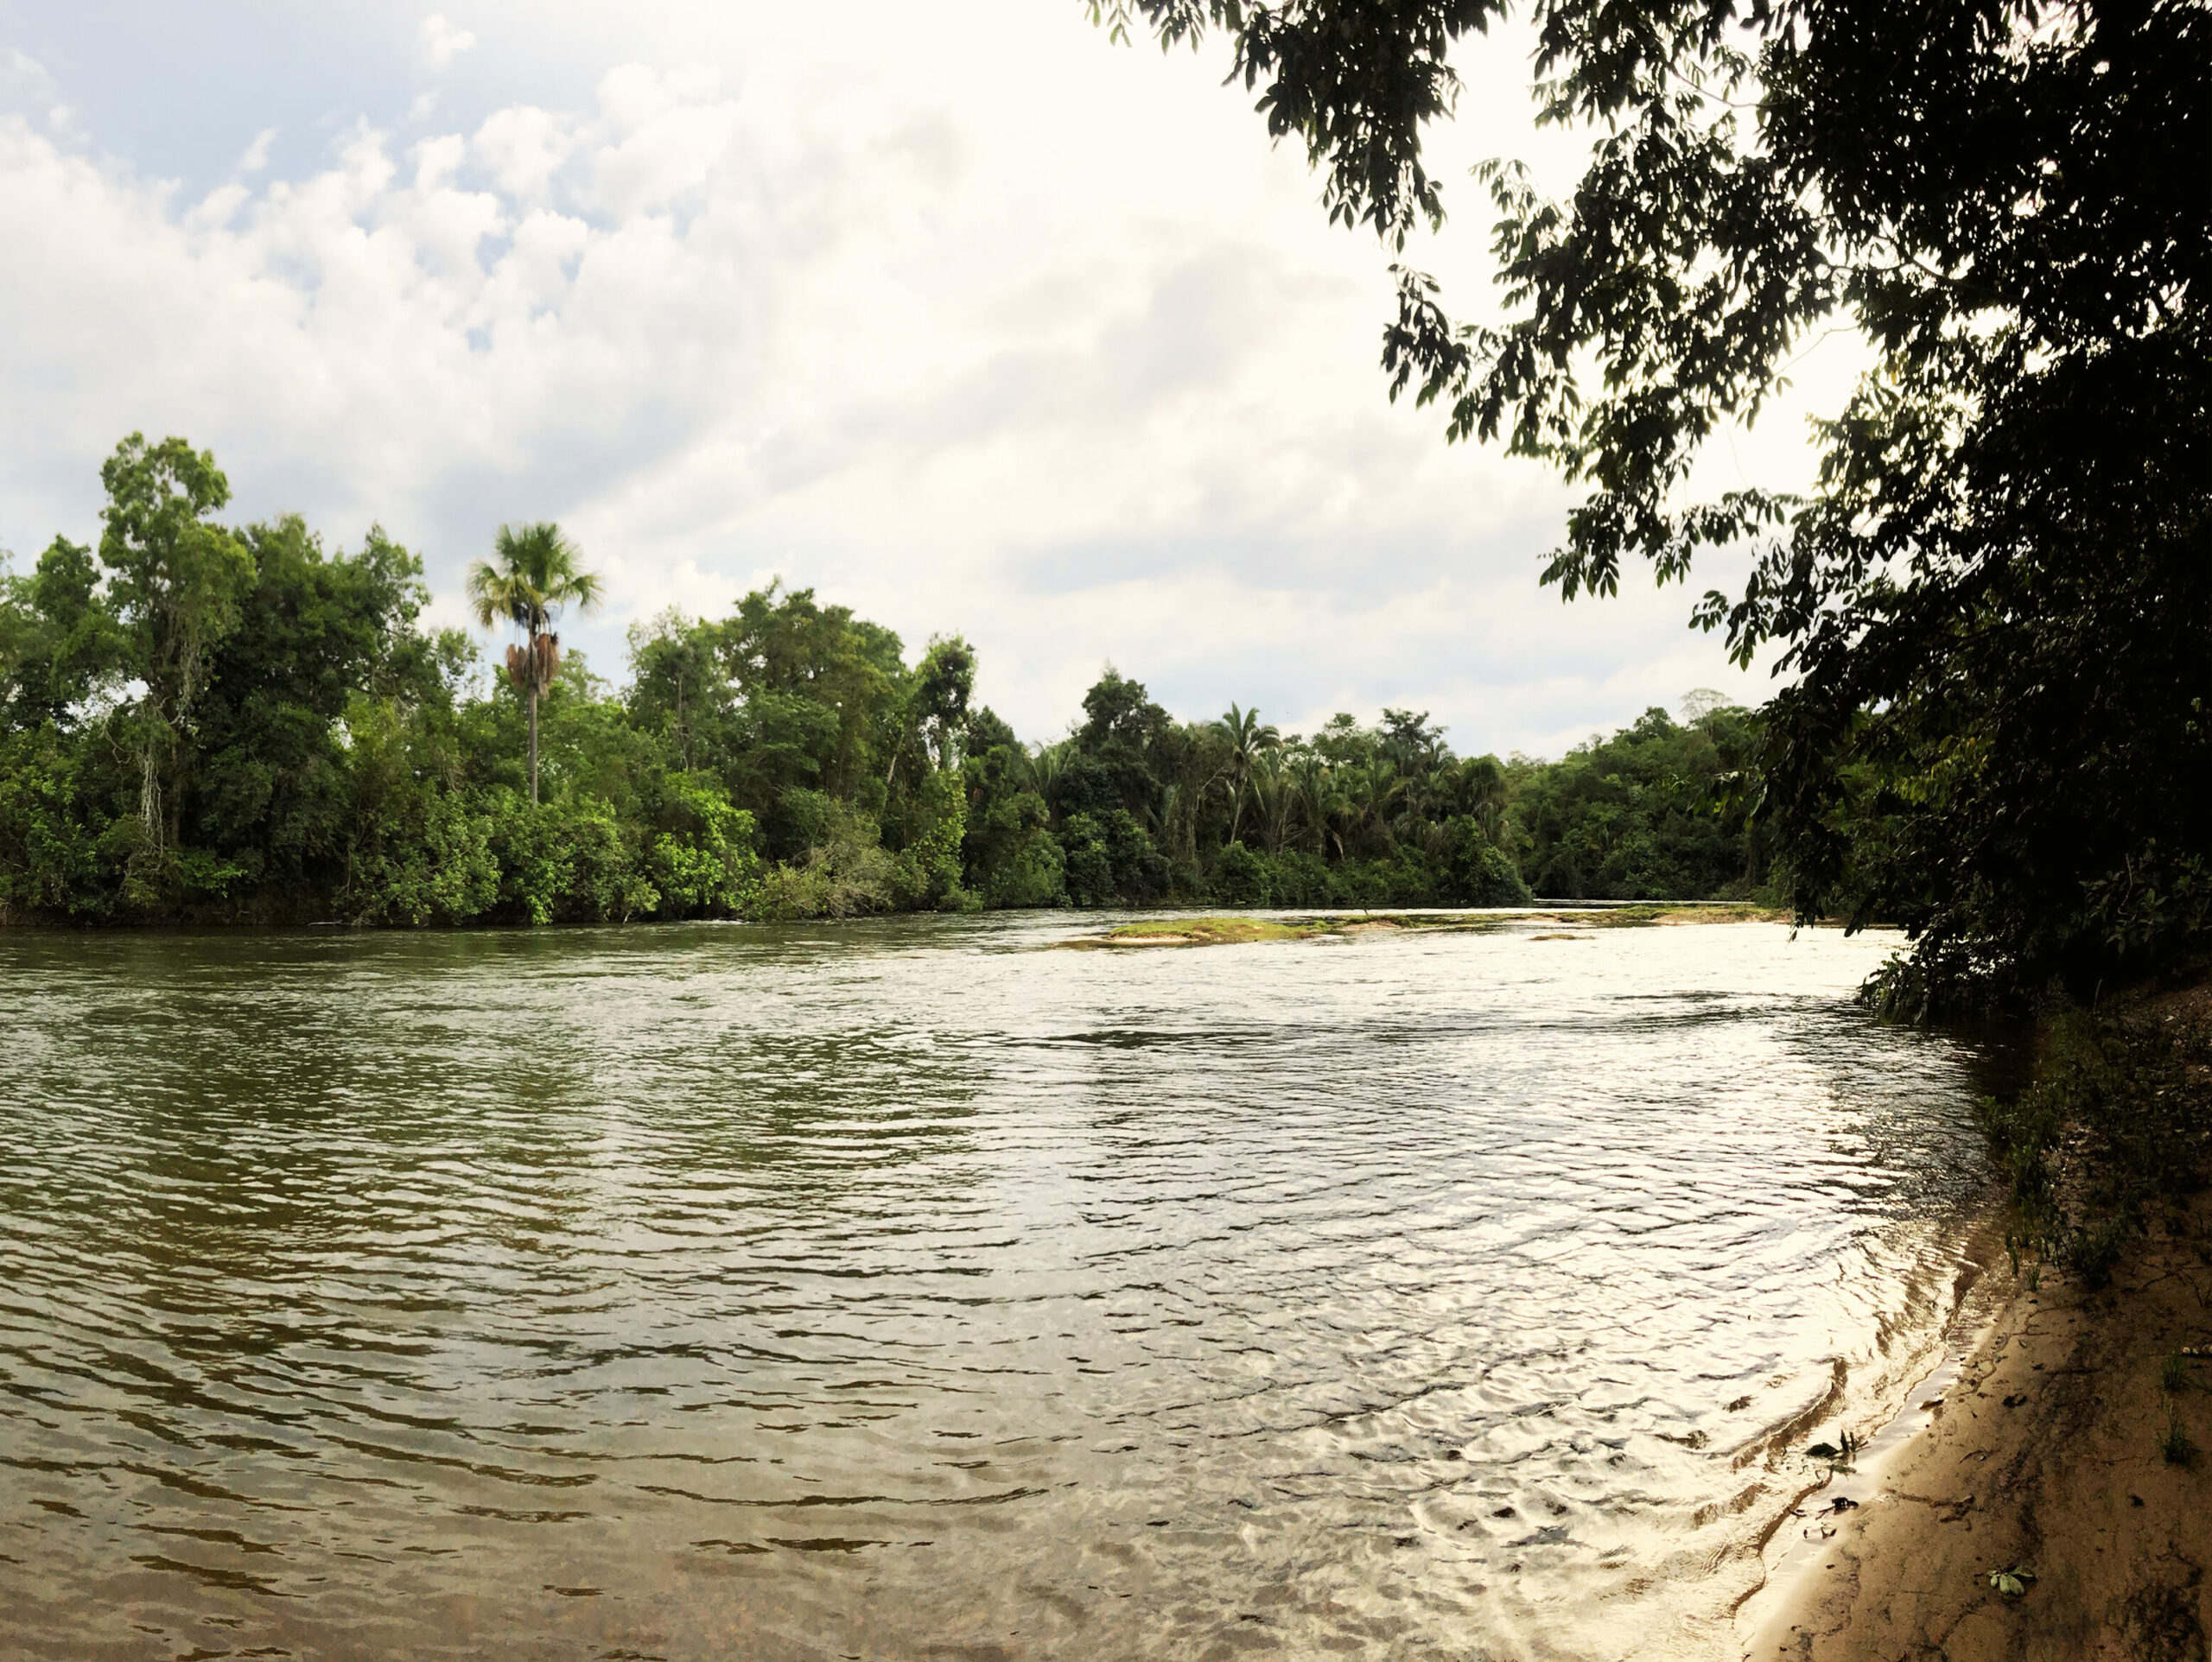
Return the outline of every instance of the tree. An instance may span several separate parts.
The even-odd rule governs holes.
[[[372,526],[359,553],[329,555],[298,515],[243,531],[256,578],[240,602],[237,622],[212,654],[194,723],[190,799],[177,805],[186,841],[235,865],[245,884],[292,892],[312,887],[316,866],[342,850],[358,819],[341,721],[352,702],[408,673],[393,661],[403,647],[422,645],[412,629],[426,596],[416,557]]]
[[[1236,841],[1245,788],[1260,755],[1280,746],[1280,734],[1274,726],[1260,724],[1256,709],[1245,709],[1232,701],[1229,711],[1213,725],[1229,746],[1229,770],[1231,782],[1233,810],[1229,841]]]
[[[672,609],[658,616],[648,628],[632,625],[627,636],[632,676],[629,703],[633,720],[666,733],[683,769],[690,769],[702,744],[726,743],[731,702],[730,691],[720,659],[721,629],[714,623],[691,620]]]
[[[779,580],[743,597],[734,614],[720,625],[722,664],[741,701],[739,749],[750,753],[734,759],[733,798],[762,814],[779,852],[788,852],[805,815],[785,813],[780,799],[791,790],[818,790],[847,799],[871,816],[883,809],[888,765],[885,752],[905,739],[903,695],[908,677],[896,632],[855,616],[849,607],[820,605],[810,589],[785,591]]]
[[[916,671],[910,714],[940,771],[953,765],[957,759],[955,746],[967,720],[976,669],[975,650],[962,637],[932,638]]]
[[[213,651],[237,623],[242,596],[255,580],[252,559],[239,538],[207,520],[230,500],[229,485],[210,453],[195,451],[176,436],[151,446],[136,432],[120,444],[101,471],[108,498],[99,555],[109,577],[109,599],[130,642],[126,666],[146,689],[133,705],[130,724],[140,771],[139,814],[147,838],[156,853],[175,840],[174,804],[164,813],[164,783],[173,784],[182,739],[191,730]]]
[[[1144,684],[1122,676],[1109,663],[1084,697],[1084,722],[1071,736],[1071,749],[1065,753],[1051,800],[1061,814],[1088,813],[1100,816],[1119,808],[1141,820],[1155,813],[1160,791],[1173,768],[1163,767],[1176,725],[1165,709],[1150,700]]]
[[[964,821],[964,885],[992,905],[1036,906],[1065,904],[1064,855],[1049,831],[1050,812],[1039,788],[1039,772],[1010,727],[987,707],[968,716],[962,768],[969,794]]]
[[[493,561],[474,561],[467,573],[465,593],[480,626],[489,627],[502,616],[524,633],[524,641],[507,649],[508,676],[525,699],[528,713],[528,773],[531,802],[538,802],[539,700],[553,685],[560,667],[559,638],[551,626],[564,608],[572,603],[586,612],[595,611],[603,600],[603,587],[597,574],[580,570],[578,551],[553,522],[540,522],[519,527],[502,524],[496,536]]]
[[[1543,574],[1568,595],[1614,593],[1624,562],[1646,559],[1661,581],[1684,580],[1700,549],[1747,545],[1752,574],[1738,593],[1707,593],[1693,614],[1745,663],[1771,643],[1789,678],[1764,726],[1766,798],[1804,914],[1830,907],[1905,923],[1921,968],[1955,987],[2091,979],[2185,952],[2212,924],[2212,726],[2202,716],[2212,650],[2212,14],[2197,0],[1536,0],[1540,119],[1595,130],[1588,170],[1567,202],[1545,201],[1516,167],[1482,170],[1498,216],[1492,245],[1511,316],[1498,328],[1455,324],[1433,280],[1405,264],[1382,356],[1391,390],[1448,408],[1450,436],[1499,441],[1591,485]],[[1169,43],[1221,27],[1273,132],[1306,143],[1332,219],[1373,228],[1394,251],[1444,219],[1441,187],[1422,162],[1422,129],[1452,106],[1452,45],[1505,13],[1504,0],[1112,0],[1098,8],[1122,32],[1141,20]],[[1699,500],[1691,474],[1708,440],[1758,416],[1814,333],[1839,327],[1863,334],[1878,360],[1843,408],[1821,424],[1818,486],[1803,498],[1751,488]]]
[[[1295,808],[1297,796],[1287,772],[1273,758],[1264,756],[1256,759],[1250,774],[1250,784],[1259,814],[1264,847],[1270,857],[1281,853],[1287,836],[1290,817]]]
[[[67,729],[78,724],[95,688],[113,679],[121,663],[124,644],[111,606],[97,591],[99,574],[90,549],[56,536],[27,578],[0,577],[0,727],[29,728],[46,721]]]
[[[1758,837],[1733,786],[1757,739],[1746,713],[1725,707],[1683,726],[1655,707],[1630,727],[1578,747],[1555,764],[1522,765],[1508,811],[1510,841],[1521,870],[1540,894],[1564,898],[1631,899],[1746,897],[1758,885]]]
[[[907,740],[921,745],[924,765],[941,771],[955,764],[957,743],[967,720],[976,669],[975,651],[963,638],[931,638],[907,689],[905,719],[909,733],[893,743],[891,762],[886,774],[886,792],[889,791]]]

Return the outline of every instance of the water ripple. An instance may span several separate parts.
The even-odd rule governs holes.
[[[0,1641],[35,1654],[1167,1656],[1615,1657],[1719,1654],[1763,1532],[1793,1490],[1797,1429],[1901,1389],[1943,1313],[1980,1173],[1969,1055],[1950,1039],[1872,1026],[1846,998],[1887,943],[1753,925],[1607,931],[1568,946],[1517,931],[1125,955],[1031,951],[1076,926],[1034,918],[419,936],[18,936],[0,941]]]

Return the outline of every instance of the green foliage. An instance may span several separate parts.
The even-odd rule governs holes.
[[[894,858],[881,847],[874,822],[835,797],[793,788],[792,815],[804,824],[811,840],[799,860],[778,864],[761,879],[754,908],[759,916],[771,919],[852,917],[891,910],[894,903],[898,874]]]
[[[104,690],[121,665],[125,644],[115,614],[96,593],[99,574],[91,549],[57,536],[41,556],[30,577],[15,580],[0,569],[0,721],[13,729],[44,721],[67,727],[96,690]]]
[[[1443,822],[1444,854],[1441,890],[1438,898],[1441,904],[1486,907],[1524,904],[1530,898],[1530,888],[1510,858],[1491,838],[1478,818],[1462,814]]]
[[[501,869],[493,843],[493,821],[451,792],[427,791],[407,805],[414,811],[403,820],[381,821],[378,828],[385,834],[359,850],[337,903],[352,923],[398,924],[461,923],[493,916],[502,894]]]
[[[1608,740],[1592,740],[1554,766],[1522,766],[1510,815],[1513,848],[1533,889],[1541,895],[1563,898],[1649,899],[1693,896],[1734,898],[1754,896],[1769,876],[1768,862],[1739,783],[1757,749],[1758,723],[1746,712],[1725,707],[1680,725],[1656,708]]]
[[[742,598],[734,616],[719,626],[718,650],[739,714],[738,735],[727,757],[732,799],[760,814],[779,858],[804,852],[799,829],[776,813],[784,792],[793,785],[826,793],[874,817],[883,812],[892,754],[910,736],[905,695],[911,673],[902,665],[899,638],[890,631],[854,617],[847,607],[818,606],[810,589],[785,593],[775,584]]]
[[[554,525],[510,526],[467,580],[478,618],[524,632],[494,677],[465,633],[423,631],[421,562],[374,526],[357,550],[332,549],[296,516],[227,530],[211,521],[228,490],[211,459],[175,439],[153,447],[134,436],[108,465],[109,524],[99,554],[57,538],[27,577],[0,573],[0,920],[88,923],[332,920],[399,927],[740,917],[797,918],[986,906],[1150,906],[1171,902],[1356,908],[1516,904],[1529,896],[1516,860],[1582,860],[1618,891],[1681,898],[1728,888],[1758,860],[1734,777],[1756,719],[1722,708],[1679,728],[1658,714],[1554,767],[1456,756],[1424,714],[1391,709],[1371,728],[1343,714],[1306,738],[1236,704],[1217,721],[1179,721],[1138,682],[1108,669],[1065,740],[1032,748],[975,698],[976,652],[958,636],[934,638],[910,666],[896,634],[780,583],[747,595],[720,622],[668,613],[629,632],[629,684],[614,691],[550,631],[561,606],[596,602],[600,587]]]
[[[1039,789],[1038,761],[1024,750],[1010,727],[987,707],[969,716],[962,771],[967,801],[962,857],[967,885],[985,904],[996,907],[1045,907],[1067,904],[1064,852],[1050,829],[1050,809]]]
[[[144,687],[116,726],[138,758],[140,817],[155,854],[179,837],[179,765],[215,650],[238,622],[241,599],[255,580],[252,559],[239,537],[207,521],[229,498],[229,485],[208,453],[198,453],[174,436],[154,447],[133,433],[103,466],[101,478],[109,497],[99,555],[106,576],[105,597],[124,638],[121,671]]]
[[[733,917],[743,912],[756,892],[760,879],[753,815],[731,804],[718,778],[702,773],[674,772],[663,776],[646,847],[646,870],[658,893],[658,915],[671,917]]]
[[[112,913],[121,879],[118,848],[103,840],[99,813],[85,797],[97,791],[98,783],[86,778],[87,759],[81,742],[75,742],[53,720],[42,720],[37,726],[0,733],[0,920],[16,915],[95,921]]]
[[[499,910],[535,923],[622,922],[654,914],[661,898],[645,873],[636,828],[620,821],[606,802],[584,797],[531,804],[505,791],[495,791],[486,799],[491,818],[490,849],[501,873]]]
[[[1230,904],[1250,907],[1264,907],[1273,903],[1277,885],[1273,865],[1267,856],[1251,851],[1242,841],[1231,841],[1223,848],[1216,866],[1214,889],[1218,899]]]
[[[1082,812],[1069,816],[1060,832],[1067,890],[1075,904],[1088,906],[1141,906],[1157,904],[1168,895],[1169,866],[1147,831],[1126,809],[1115,807],[1095,812]]]
[[[905,804],[903,843],[893,866],[893,893],[900,910],[957,909],[965,899],[961,888],[963,847],[965,834],[966,797],[961,777],[949,769],[937,769],[918,780]]]
[[[192,765],[177,783],[176,821],[187,845],[219,853],[250,886],[289,891],[340,853],[349,835],[353,804],[341,720],[357,691],[377,679],[424,600],[417,559],[373,527],[358,555],[329,556],[296,516],[249,529],[241,536],[253,562],[253,581],[239,598],[236,624],[211,655],[207,687],[199,702],[191,738]]]

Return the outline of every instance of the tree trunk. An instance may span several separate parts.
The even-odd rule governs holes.
[[[141,753],[141,817],[149,837],[157,850],[161,847],[163,820],[155,746],[150,737],[143,746]]]
[[[528,758],[531,802],[534,807],[538,801],[538,692],[533,684],[528,690]]]

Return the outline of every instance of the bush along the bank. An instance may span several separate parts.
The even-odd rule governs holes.
[[[102,469],[109,501],[96,549],[57,538],[23,573],[0,572],[0,921],[66,923],[334,921],[388,926],[812,917],[982,906],[1497,906],[1542,897],[1639,899],[1742,898],[1769,890],[1771,866],[1745,801],[1760,718],[1704,699],[1680,722],[1660,710],[1554,763],[1456,755],[1423,714],[1389,709],[1372,726],[1340,714],[1308,735],[1282,733],[1237,705],[1215,720],[1179,720],[1109,667],[1058,741],[1029,745],[973,697],[976,655],[959,638],[932,639],[912,661],[894,632],[780,585],[748,594],[721,621],[666,615],[631,632],[627,685],[612,688],[559,642],[562,610],[595,603],[600,582],[556,525],[508,526],[467,584],[479,618],[514,634],[500,668],[464,631],[425,630],[421,561],[375,528],[353,552],[329,548],[297,517],[227,528],[228,483],[207,454],[132,436]]]

